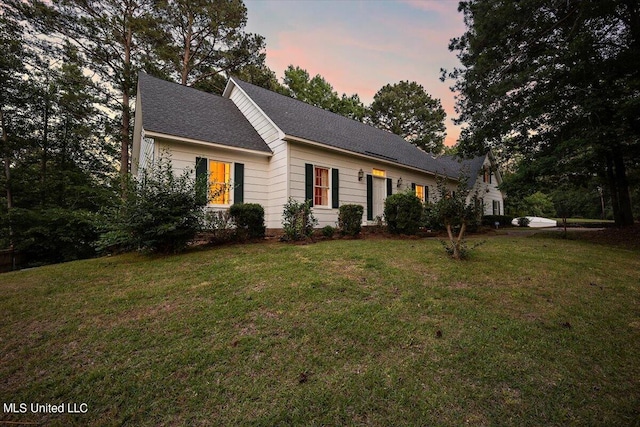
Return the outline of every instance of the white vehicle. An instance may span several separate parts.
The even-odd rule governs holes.
[[[557,221],[551,219],[540,217],[536,217],[528,216],[524,218],[529,219],[528,227],[534,228],[557,227]],[[516,218],[512,220],[512,225],[517,226],[519,225],[518,219],[520,218]]]

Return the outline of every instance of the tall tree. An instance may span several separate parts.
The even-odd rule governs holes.
[[[49,2],[33,0],[27,6],[16,0],[7,0],[13,2],[38,29],[47,34],[61,36],[71,41],[88,60],[87,66],[98,75],[103,86],[103,95],[107,98],[109,107],[119,113],[118,137],[120,144],[120,170],[123,177],[129,170],[129,151],[131,139],[131,100],[135,93],[137,69],[141,66],[140,62],[144,52],[148,53],[150,49],[143,44],[151,39],[146,34],[157,27],[151,13],[153,5],[153,0],[53,0]]]
[[[29,55],[24,45],[22,28],[13,16],[5,11],[0,17],[0,44],[2,48],[2,55],[0,55],[0,99],[0,150],[3,166],[2,175],[4,186],[5,206],[9,215],[13,207],[12,163],[14,163],[14,153],[19,145],[19,129],[24,126],[26,119],[23,96],[24,92],[24,78],[26,71],[24,60]],[[13,233],[9,230],[10,238]]]
[[[402,81],[396,84],[387,84],[376,93],[368,112],[368,117],[375,126],[401,136],[413,144],[427,151],[437,154],[442,153],[444,146],[444,139],[446,135],[444,122],[446,115],[439,99],[434,99],[416,82]]]
[[[580,173],[598,177],[609,189],[615,220],[618,225],[633,224],[632,208],[629,193],[628,169],[635,170],[640,166],[640,2],[636,0],[613,0],[604,2],[597,0],[524,0],[516,2],[505,0],[472,0],[460,2],[459,10],[463,12],[467,30],[464,35],[451,41],[450,49],[457,52],[463,67],[442,75],[456,80],[453,89],[458,92],[459,122],[468,124],[462,135],[461,150],[469,154],[494,146],[507,157],[522,156],[524,162],[537,168],[537,175],[567,180]]]
[[[158,56],[164,63],[162,70],[166,76],[183,84],[214,92],[222,92],[228,75],[250,66],[260,66],[264,64],[264,38],[259,35],[243,32],[247,19],[247,9],[241,0],[161,0],[156,11],[163,28],[163,43],[158,45]]]
[[[284,86],[282,93],[304,102],[336,113],[359,121],[363,120],[365,109],[357,94],[349,96],[344,94],[340,97],[330,84],[319,74],[311,78],[308,71],[297,66],[290,65],[285,71],[283,80]]]

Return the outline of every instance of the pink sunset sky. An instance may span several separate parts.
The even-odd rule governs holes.
[[[382,86],[402,80],[417,81],[433,98],[439,98],[447,114],[446,122],[447,134],[445,144],[450,146],[456,143],[461,130],[451,122],[456,115],[454,109],[454,95],[449,89],[453,82],[439,80],[441,68],[450,69],[459,65],[456,55],[448,50],[449,39],[463,35],[465,29],[462,14],[457,12],[458,0],[359,0],[244,0],[248,11],[247,31],[263,35],[266,40],[266,63],[281,80],[288,65],[298,66],[307,70],[311,76],[319,74],[327,80],[339,94],[358,94],[365,105],[370,105],[374,95]]]

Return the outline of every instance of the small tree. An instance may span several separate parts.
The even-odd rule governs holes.
[[[311,199],[304,202],[298,202],[290,198],[289,199],[283,210],[283,218],[282,223],[286,240],[302,240],[311,237],[314,228],[318,223],[311,210]]]
[[[470,194],[470,190],[467,185],[468,178],[461,176],[458,181],[458,184],[455,191],[451,191],[447,186],[447,179],[443,177],[437,177],[437,192],[439,199],[433,204],[433,213],[439,222],[443,224],[447,232],[449,241],[444,244],[447,252],[455,259],[463,259],[467,257],[469,248],[467,248],[464,238],[467,230],[470,225],[479,224],[481,220],[483,208],[482,203],[478,197],[477,193],[472,195],[470,202],[467,204],[467,198]]]

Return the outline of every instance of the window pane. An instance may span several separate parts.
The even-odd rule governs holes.
[[[329,170],[326,168],[322,168],[316,167],[314,170],[314,205],[320,206],[324,206],[328,205],[329,183]]]
[[[230,200],[230,193],[229,189],[230,179],[230,163],[219,162],[211,160],[209,164],[209,178],[211,203],[216,204],[229,204]]]
[[[384,177],[386,176],[386,172],[385,170],[381,170],[379,169],[373,168],[372,173],[373,176]]]

